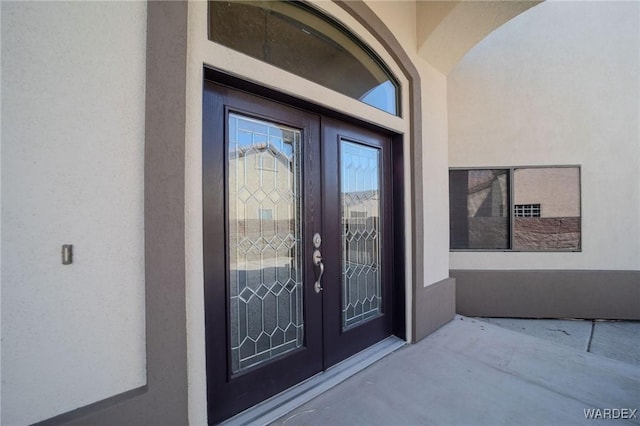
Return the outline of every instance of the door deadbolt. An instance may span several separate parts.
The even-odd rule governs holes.
[[[321,237],[319,233],[315,233],[313,237],[313,244],[316,249],[319,249],[321,245],[322,241]]]

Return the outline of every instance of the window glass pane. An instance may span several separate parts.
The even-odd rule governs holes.
[[[509,170],[499,169],[495,170],[450,170],[450,249],[509,249],[509,199],[508,180]]]
[[[554,168],[522,168],[514,170],[514,250],[549,250],[580,249],[581,232],[580,195],[580,172],[578,167],[558,167]],[[521,210],[517,206],[522,206]]]
[[[380,241],[381,237],[380,222],[380,151],[376,148],[342,140],[340,144],[340,170],[343,262],[342,263],[342,322],[343,330],[355,326],[381,314],[382,301],[380,257]]]
[[[392,114],[398,115],[398,84],[386,67],[367,47],[340,25],[306,6],[296,2],[276,1],[214,1],[209,3],[210,22],[208,35],[211,40],[261,60]]]
[[[229,291],[231,360],[232,372],[236,373],[282,355],[303,345],[304,337],[301,238],[301,192],[300,155],[301,131],[283,126],[231,113],[228,118],[228,151],[229,237],[230,241],[229,258],[230,287]]]

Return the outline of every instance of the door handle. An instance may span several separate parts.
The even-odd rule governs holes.
[[[324,265],[322,261],[322,256],[319,250],[315,249],[313,253],[313,261],[314,265],[319,266],[320,270],[320,272],[314,286],[316,293],[320,293],[323,289],[322,284],[321,286],[321,281],[324,271]]]

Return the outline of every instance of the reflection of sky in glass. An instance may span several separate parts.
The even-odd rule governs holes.
[[[353,192],[376,191],[379,189],[379,153],[378,149],[344,141],[341,142],[341,189],[343,193]]]
[[[386,65],[358,38],[341,25],[298,2],[280,1],[245,1],[227,2],[213,1],[210,6],[210,39],[216,42],[270,64],[387,112],[396,115],[399,109],[397,105],[399,85]],[[237,37],[238,32],[251,28],[252,37]]]
[[[285,156],[290,159],[293,153],[293,148],[292,143],[298,132],[296,130],[280,127],[268,126],[259,121],[254,121],[245,117],[239,117],[234,114],[230,114],[229,127],[229,134],[231,139],[231,143],[237,145],[232,149],[243,148],[247,148],[252,146],[258,148],[262,145],[265,147],[269,146],[274,151]]]
[[[395,93],[396,95],[396,89],[391,81],[387,80],[370,90],[359,99],[363,102],[383,110],[392,114],[397,114]]]

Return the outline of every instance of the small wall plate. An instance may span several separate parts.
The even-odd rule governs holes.
[[[73,245],[71,244],[65,244],[63,245],[62,246],[62,264],[64,265],[68,265],[72,264],[73,260]]]

